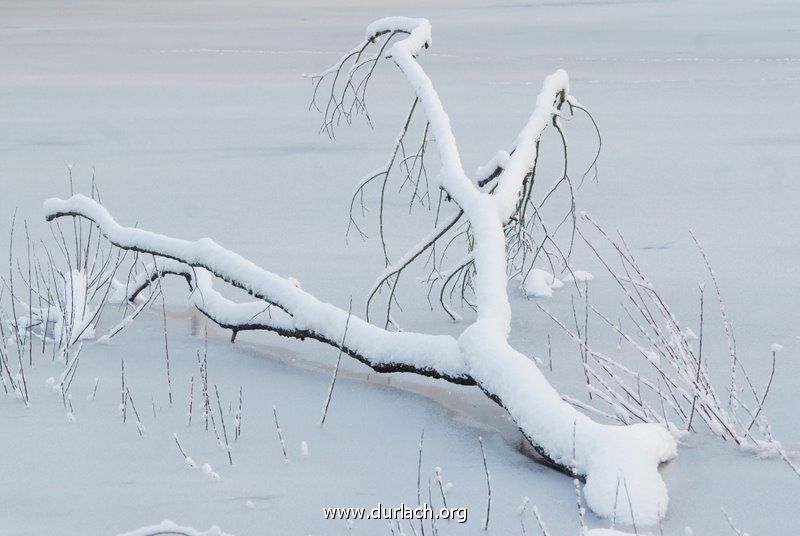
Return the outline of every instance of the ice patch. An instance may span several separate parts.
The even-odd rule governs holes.
[[[586,282],[594,280],[594,275],[586,271],[578,270],[572,270],[567,276],[563,278],[563,283],[578,282]]]

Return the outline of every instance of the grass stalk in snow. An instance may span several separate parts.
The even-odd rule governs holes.
[[[145,429],[135,405],[133,398],[130,392],[130,389],[126,387],[126,396],[127,400],[130,400],[131,407],[134,413],[136,419],[136,423],[137,431],[142,437]]]
[[[218,389],[216,384],[214,384],[215,394],[222,427],[223,433],[224,443],[223,447],[226,451],[229,460],[229,464],[233,465],[232,459],[231,448],[228,439],[224,417],[221,403]]]
[[[33,369],[39,350],[44,357],[50,347],[53,361],[63,362],[68,369],[80,353],[80,347],[84,340],[95,338],[95,330],[111,296],[115,294],[120,284],[114,277],[117,270],[123,263],[127,253],[107,245],[96,226],[82,218],[75,218],[65,232],[58,221],[49,226],[52,241],[34,240],[28,222],[24,222],[24,254],[14,258],[16,238],[16,211],[12,219],[9,240],[8,275],[2,279],[0,290],[0,306],[5,295],[10,306],[10,316],[4,312],[0,313],[0,335],[3,339],[0,355],[0,381],[7,392],[9,384],[27,406],[30,402],[27,369]],[[9,358],[15,358],[18,369],[11,374]],[[125,327],[126,323],[117,326],[108,338]],[[70,373],[69,382],[74,376],[74,370]],[[94,200],[95,190],[93,186],[92,195]],[[5,332],[6,325],[11,333]]]
[[[187,419],[187,426],[191,426],[192,422],[193,407],[194,389],[194,375],[190,375],[190,385],[188,398]]]
[[[241,435],[241,429],[242,413],[243,407],[242,408],[243,401],[243,396],[242,398],[243,389],[241,385],[239,389],[238,407],[235,416],[235,441],[238,441]]]
[[[92,401],[96,398],[96,396],[100,380],[100,378],[95,376],[92,392],[87,396],[87,400]]]
[[[127,389],[125,383],[125,375],[124,359],[121,360],[121,399],[120,408],[122,415],[124,424],[126,422],[127,410]]]
[[[278,420],[277,409],[275,405],[273,405],[273,410],[274,422],[276,429],[277,434],[280,442],[285,463],[289,463],[289,459],[281,427]]]
[[[166,366],[166,375],[168,391],[168,398],[170,406],[172,405],[173,401],[171,380],[170,367],[168,336],[166,314],[165,298],[161,284],[159,282],[159,291],[161,298],[161,304],[163,324],[164,347]]]
[[[350,318],[352,311],[352,297],[348,309],[348,315],[343,334],[342,339],[333,374],[329,388],[323,405],[323,409],[319,424],[320,427],[324,426],[325,421],[337,377],[347,335],[347,330],[349,326]]]
[[[692,234],[692,239],[700,252],[717,295],[730,364],[730,375],[724,396],[708,372],[709,349],[705,343],[705,299],[704,286],[700,284],[699,338],[688,326],[681,324],[660,292],[646,274],[622,236],[612,237],[591,217],[584,215],[584,219],[619,257],[621,273],[614,269],[595,243],[588,239],[583,229],[578,229],[579,235],[593,252],[622,292],[624,312],[632,328],[625,329],[587,301],[587,309],[596,316],[640,357],[644,366],[624,365],[619,358],[590,346],[579,323],[573,331],[543,307],[538,306],[580,346],[586,359],[585,371],[592,380],[589,390],[598,399],[591,405],[566,397],[573,404],[601,416],[610,407],[609,417],[623,423],[642,422],[657,423],[675,432],[696,431],[700,421],[714,434],[737,445],[763,453],[779,453],[782,446],[765,431],[768,425],[763,410],[775,372],[776,355],[774,351],[769,377],[762,391],[757,390],[737,351],[731,322],[727,314],[719,283],[708,257],[696,237]],[[744,382],[745,389],[739,389],[739,382]]]
[[[180,452],[183,457],[188,468],[197,468],[196,464],[192,458],[188,455],[181,443],[178,437],[177,433],[173,433],[173,438]]]
[[[485,474],[486,479],[487,491],[487,503],[486,514],[483,529],[488,531],[491,509],[492,493],[490,476],[487,463],[482,437],[480,435],[478,439],[480,446]]]
[[[437,521],[437,515],[432,515],[431,518],[431,528],[433,536],[438,536]],[[432,486],[430,477],[428,479],[428,504],[432,509],[433,505]]]
[[[439,489],[442,500],[443,506],[447,507],[446,493],[445,489],[445,485],[443,480],[441,468],[437,466],[434,471],[435,471],[435,480]]]
[[[423,427],[421,432],[420,439],[418,443],[418,453],[417,476],[417,504],[418,506],[422,504],[421,497],[422,494],[421,485],[422,463],[424,440],[425,431]],[[424,528],[424,524],[422,520],[420,520],[420,529],[423,536],[425,532]]]
[[[207,354],[205,351],[202,358],[198,349],[197,355],[202,393],[201,392],[202,400],[202,411],[205,430],[208,431],[209,427],[210,406],[208,390],[208,379],[207,358]]]
[[[733,531],[739,536],[747,536],[747,533],[745,533],[738,528],[734,521],[731,517],[722,506],[720,509],[728,524]]]
[[[542,533],[542,536],[551,536],[550,532],[549,532],[545,523],[536,505],[534,505],[532,510],[533,510],[534,519],[535,518]]]
[[[14,286],[13,248],[14,229],[16,220],[16,211],[15,209],[12,219],[9,242],[9,287],[11,296],[10,298],[13,321],[12,328],[15,338],[16,353],[18,358],[19,372],[21,379],[21,391],[22,399],[25,405],[29,407],[29,400],[27,384],[22,358],[22,354],[23,342],[21,337],[16,309],[16,299]]]

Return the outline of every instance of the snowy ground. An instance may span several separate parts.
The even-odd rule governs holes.
[[[469,170],[509,143],[529,114],[544,76],[560,66],[571,74],[571,91],[594,112],[604,135],[599,180],[580,191],[579,208],[624,233],[651,276],[687,323],[697,316],[697,283],[707,280],[688,228],[702,241],[718,273],[740,349],[760,385],[766,380],[770,344],[784,345],[767,409],[777,436],[792,447],[800,444],[797,410],[800,334],[797,326],[800,188],[792,175],[800,166],[797,93],[800,88],[800,10],[791,2],[637,2],[425,3],[317,5],[304,0],[281,6],[251,2],[213,3],[3,2],[0,6],[0,221],[9,222],[15,207],[36,236],[49,236],[39,210],[44,198],[66,194],[67,163],[82,186],[95,168],[105,203],[120,222],[186,238],[209,236],[277,273],[294,276],[313,294],[346,308],[351,295],[357,305],[383,265],[376,242],[343,241],[351,188],[364,173],[383,163],[409,96],[397,73],[387,68],[372,89],[373,132],[363,124],[341,130],[335,143],[316,134],[320,117],[307,111],[311,85],[299,75],[322,70],[356,42],[373,18],[399,13],[430,18],[435,45],[422,60],[443,96]],[[481,533],[486,486],[477,436],[484,436],[493,489],[490,534],[523,534],[515,511],[525,495],[538,507],[554,534],[577,534],[573,483],[519,452],[520,438],[501,412],[474,390],[399,376],[377,378],[351,362],[335,391],[325,430],[316,427],[336,352],[320,345],[253,334],[230,345],[225,334],[210,327],[209,374],[226,406],[244,392],[243,437],[233,446],[233,467],[195,415],[190,429],[185,424],[189,377],[197,373],[195,352],[202,347],[203,322],[186,305],[184,288],[176,283],[167,287],[174,406],[167,403],[160,310],[146,313],[109,345],[87,345],[73,386],[76,422],[68,423],[60,401],[44,384],[63,367],[43,361],[31,375],[32,409],[0,397],[0,534],[115,534],[168,519],[203,529],[215,523],[232,534],[342,534],[345,524],[322,519],[321,507],[415,503],[419,435],[424,427],[423,478],[439,465],[453,486],[447,502],[470,508],[467,526],[439,525],[442,534]],[[711,437],[698,435],[663,470],[672,497],[664,534],[681,534],[687,524],[698,534],[726,534],[721,505],[751,534],[779,534],[794,520],[800,480],[780,462],[756,460]],[[512,343],[523,352],[545,356],[547,332],[553,337],[554,371],[547,376],[563,392],[584,398],[578,350],[530,303],[516,294]],[[401,321],[409,329],[453,333],[459,331],[409,286]],[[587,251],[577,250],[574,265],[594,273],[592,297],[601,307],[612,308],[620,301],[613,284]],[[120,359],[147,432],[143,438],[118,416]],[[223,477],[219,483],[186,469],[171,436],[175,431],[197,464],[208,463]],[[569,128],[571,144],[584,160],[594,147],[589,124],[574,121]],[[413,241],[425,228],[411,219],[391,229],[401,244]],[[285,464],[272,419],[276,404],[292,462]],[[569,317],[569,291],[545,301],[557,314]],[[355,523],[354,534],[390,534],[386,524]],[[560,153],[550,137],[552,157],[543,167],[555,177]],[[714,357],[725,367],[724,345],[716,344]],[[96,399],[87,401],[95,377],[101,377]],[[8,232],[0,232],[0,251],[8,248]],[[301,440],[309,443],[309,458],[300,456]],[[527,516],[528,534],[537,531]]]

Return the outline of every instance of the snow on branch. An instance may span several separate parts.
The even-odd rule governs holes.
[[[392,263],[384,245],[386,268],[373,289],[389,284],[393,291],[402,270],[437,242],[450,239],[442,249],[446,251],[455,238],[446,236],[451,228],[467,242],[467,251],[455,267],[445,271],[445,284],[457,274],[474,291],[477,319],[458,337],[387,331],[316,298],[281,277],[224,248],[207,238],[192,242],[119,225],[99,203],[82,196],[45,201],[44,210],[48,221],[64,216],[79,216],[93,221],[108,240],[120,248],[156,256],[154,267],[142,274],[137,289],[162,273],[175,273],[188,279],[194,305],[216,322],[235,331],[248,326],[298,338],[312,338],[338,348],[380,372],[411,372],[462,384],[475,384],[493,401],[505,408],[524,436],[549,465],[572,476],[585,477],[584,496],[589,507],[599,515],[630,523],[654,524],[667,513],[668,491],[658,471],[659,464],[676,457],[676,442],[663,426],[647,423],[624,426],[599,424],[563,400],[531,359],[509,346],[511,308],[508,293],[509,258],[533,244],[526,225],[517,223],[525,220],[542,132],[551,123],[559,132],[565,152],[564,175],[539,203],[543,203],[561,183],[571,185],[566,168],[566,139],[560,124],[561,106],[571,102],[567,74],[560,70],[547,78],[528,120],[507,157],[503,157],[490,189],[483,190],[465,174],[448,115],[432,82],[416,58],[432,42],[429,21],[392,16],[369,25],[366,40],[318,78],[314,98],[322,80],[331,79],[331,96],[324,112],[323,129],[330,132],[342,117],[349,121],[351,110],[365,110],[365,87],[380,57],[388,57],[401,69],[416,98],[406,124],[417,109],[425,118],[424,150],[429,132],[435,142],[440,167],[432,183],[442,194],[439,201],[455,203],[454,215],[438,218],[433,231],[398,260]],[[247,292],[264,303],[235,304],[212,289],[212,275]],[[616,511],[615,496],[622,481],[632,500],[629,511]],[[406,130],[404,126],[386,169],[387,176],[397,157],[404,161],[402,143]],[[534,204],[531,221],[545,227],[538,206]],[[381,47],[375,56],[366,56],[369,46]],[[176,262],[159,265],[164,258]],[[547,230],[544,240],[554,241]],[[574,217],[574,200],[569,213]]]
[[[675,442],[663,427],[651,424],[617,427],[600,426],[562,400],[531,360],[508,345],[511,311],[507,288],[509,241],[525,256],[532,242],[525,223],[508,229],[507,224],[513,217],[524,223],[542,132],[551,124],[558,130],[564,146],[565,162],[563,179],[553,188],[565,183],[571,186],[566,167],[566,141],[560,121],[562,104],[576,102],[569,95],[568,74],[560,70],[546,78],[531,115],[519,134],[511,151],[493,161],[494,169],[477,186],[465,173],[450,121],[433,83],[417,60],[419,53],[431,44],[431,28],[428,20],[390,17],[372,23],[367,29],[367,41],[376,42],[381,35],[404,35],[386,48],[386,54],[402,72],[419,102],[429,130],[436,145],[440,167],[433,181],[459,209],[458,217],[465,216],[466,234],[469,249],[466,263],[447,276],[445,286],[452,274],[464,274],[464,283],[474,287],[477,321],[465,329],[457,341],[473,379],[487,395],[506,409],[536,450],[554,465],[586,476],[585,492],[589,506],[601,515],[612,515],[609,499],[615,485],[622,477],[634,492],[637,515],[643,523],[653,522],[666,512],[666,488],[657,471],[658,464],[675,456]],[[426,249],[443,238],[454,219],[445,220],[396,262],[389,262],[371,290],[368,304],[379,287],[390,283],[389,308],[400,272]],[[544,224],[538,210],[542,206],[535,206],[532,221]],[[495,179],[495,183],[489,191],[479,189]],[[574,201],[570,213],[574,222]],[[553,238],[545,231],[545,240]],[[551,196],[552,188],[542,202]]]
[[[509,151],[501,151],[485,166],[478,169],[478,185],[465,174],[454,134],[442,101],[431,80],[417,60],[419,54],[431,44],[431,26],[427,20],[402,17],[388,17],[371,23],[366,30],[366,40],[317,78],[312,104],[325,77],[331,77],[330,94],[337,107],[345,106],[349,87],[365,88],[357,75],[360,55],[366,54],[370,45],[381,47],[373,59],[377,61],[384,57],[393,61],[402,72],[414,93],[415,99],[386,166],[365,177],[356,188],[351,205],[351,226],[355,199],[363,197],[364,188],[377,177],[382,179],[379,216],[379,227],[386,268],[368,293],[367,318],[372,300],[383,287],[389,288],[385,326],[391,324],[391,311],[395,288],[402,273],[423,252],[438,242],[464,241],[470,250],[470,261],[445,277],[440,276],[448,246],[431,251],[431,272],[427,280],[432,285],[441,284],[440,303],[447,314],[455,320],[460,318],[445,302],[446,287],[450,286],[451,304],[453,292],[458,288],[462,302],[476,310],[479,318],[490,318],[507,332],[509,328],[510,310],[504,280],[508,265],[525,282],[541,252],[551,266],[553,257],[566,262],[566,256],[552,238],[566,220],[574,221],[574,201],[564,219],[549,231],[541,216],[541,204],[534,204],[531,195],[541,136],[548,125],[554,125],[561,135],[566,154],[566,143],[560,121],[563,105],[567,103],[569,112],[577,101],[568,94],[569,82],[567,74],[561,69],[547,77],[535,103],[534,109]],[[390,260],[384,236],[384,192],[393,166],[397,167],[398,150],[405,152],[404,143],[414,113],[424,114],[425,132],[422,143],[416,153],[409,157],[414,165],[425,155],[428,138],[435,143],[440,168],[432,177],[431,185],[445,194],[445,200],[457,205],[457,214],[440,217],[441,199],[436,208],[436,224],[430,234],[397,260]],[[564,177],[543,197],[542,204],[564,183],[573,191],[565,166]],[[404,183],[412,181],[416,193],[420,180],[406,165]],[[452,222],[461,218],[462,212],[466,215],[464,224],[451,234]],[[332,122],[331,111],[324,111],[323,128]],[[543,238],[534,238],[534,226],[545,233]],[[365,96],[352,91],[352,99],[364,100]],[[480,189],[497,178],[488,192]],[[466,297],[467,292],[475,295],[474,303]],[[345,66],[353,58],[349,71]],[[428,194],[428,208],[433,207]],[[359,234],[366,236],[356,224]],[[507,256],[507,263],[498,262]],[[412,194],[411,205],[416,202]]]
[[[291,316],[291,325],[275,322],[264,323],[264,328],[286,336],[315,339],[338,347],[348,316],[347,312],[317,299],[278,275],[263,269],[241,256],[223,248],[210,239],[206,238],[193,242],[177,239],[138,229],[120,226],[100,204],[85,196],[76,195],[66,200],[48,199],[43,207],[49,221],[63,216],[81,216],[94,222],[106,238],[117,247],[174,260],[195,268],[205,269],[221,279],[276,307]],[[346,352],[378,371],[409,371],[458,383],[471,383],[455,340],[451,337],[385,331],[353,316],[350,322]],[[225,303],[224,318],[233,317],[241,320],[240,310],[233,311],[229,303]],[[219,297],[206,292],[215,301],[220,302]]]
[[[656,521],[667,509],[666,488],[658,473],[658,464],[675,456],[675,443],[664,429],[655,425],[609,426],[596,423],[563,401],[530,359],[511,348],[503,336],[489,323],[475,323],[456,341],[450,337],[404,332],[387,332],[352,315],[344,351],[380,372],[411,372],[464,384],[476,383],[488,397],[506,409],[535,449],[554,467],[571,474],[587,476],[584,491],[589,506],[600,515],[611,516],[613,511],[613,489],[620,475],[624,475],[635,496],[637,517],[644,523]],[[87,197],[78,195],[66,200],[48,199],[43,207],[48,221],[65,216],[81,216],[94,222],[105,237],[117,247],[166,258],[187,265],[185,269],[174,263],[161,265],[163,273],[178,273],[194,282],[193,303],[215,320],[234,324],[258,318],[262,328],[287,336],[313,338],[339,348],[347,318],[347,312],[319,301],[287,280],[260,268],[208,239],[191,242],[119,225],[101,205]],[[236,304],[216,293],[207,278],[209,272],[284,311],[286,320],[266,319],[255,304]],[[152,280],[152,275],[146,273],[141,280]],[[230,329],[242,328],[240,323]]]
[[[226,298],[213,287],[213,276],[209,271],[202,268],[194,268],[186,264],[167,258],[156,258],[153,262],[147,265],[135,276],[127,287],[122,287],[122,295],[117,300],[133,301],[149,286],[160,278],[169,275],[181,276],[186,280],[190,290],[190,301],[202,313],[221,327],[232,330],[232,341],[240,331],[264,330],[271,331],[287,336],[299,337],[292,323],[291,317],[279,309],[272,311],[273,307],[262,301],[238,303]]]

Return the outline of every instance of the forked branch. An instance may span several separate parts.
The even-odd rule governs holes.
[[[376,284],[378,288],[391,281],[393,289],[400,271],[445,237],[447,231],[464,218],[467,262],[453,273],[464,274],[462,284],[473,288],[477,318],[457,339],[451,336],[388,331],[315,298],[285,279],[206,239],[191,242],[119,225],[101,205],[85,196],[46,200],[44,208],[48,221],[65,216],[79,216],[93,221],[107,239],[120,248],[153,255],[158,259],[170,259],[187,267],[161,267],[171,273],[178,273],[189,280],[193,303],[214,321],[235,331],[247,328],[269,330],[286,336],[315,339],[334,346],[381,372],[411,372],[456,383],[477,385],[490,399],[504,407],[530,443],[549,465],[574,476],[585,476],[584,494],[588,504],[598,515],[611,517],[614,513],[613,490],[621,477],[632,495],[631,518],[618,514],[619,521],[635,521],[648,524],[657,522],[667,511],[667,491],[658,471],[659,464],[676,456],[676,442],[663,427],[651,424],[616,426],[599,424],[563,401],[532,360],[511,347],[507,340],[511,324],[511,309],[507,288],[507,225],[518,217],[522,199],[531,199],[529,189],[543,131],[551,124],[563,134],[560,123],[562,105],[576,102],[569,95],[569,80],[564,70],[547,76],[532,113],[485,192],[464,171],[451,125],[435,87],[416,57],[431,44],[430,23],[424,19],[393,17],[371,23],[364,42],[324,75],[335,79],[322,130],[332,129],[341,118],[349,119],[348,95],[356,95],[356,109],[363,105],[363,95],[352,74],[367,66],[361,61],[370,46],[380,46],[376,60],[385,55],[400,68],[419,102],[414,107],[424,114],[426,131],[435,142],[439,168],[430,185],[455,205],[457,216],[445,217],[429,236],[393,264],[386,253],[387,269]],[[256,297],[262,303],[236,304],[212,290],[211,274]],[[346,71],[343,89],[337,84],[350,57],[355,65]],[[144,281],[152,281],[152,273],[144,273]],[[396,156],[404,160],[401,146]]]

